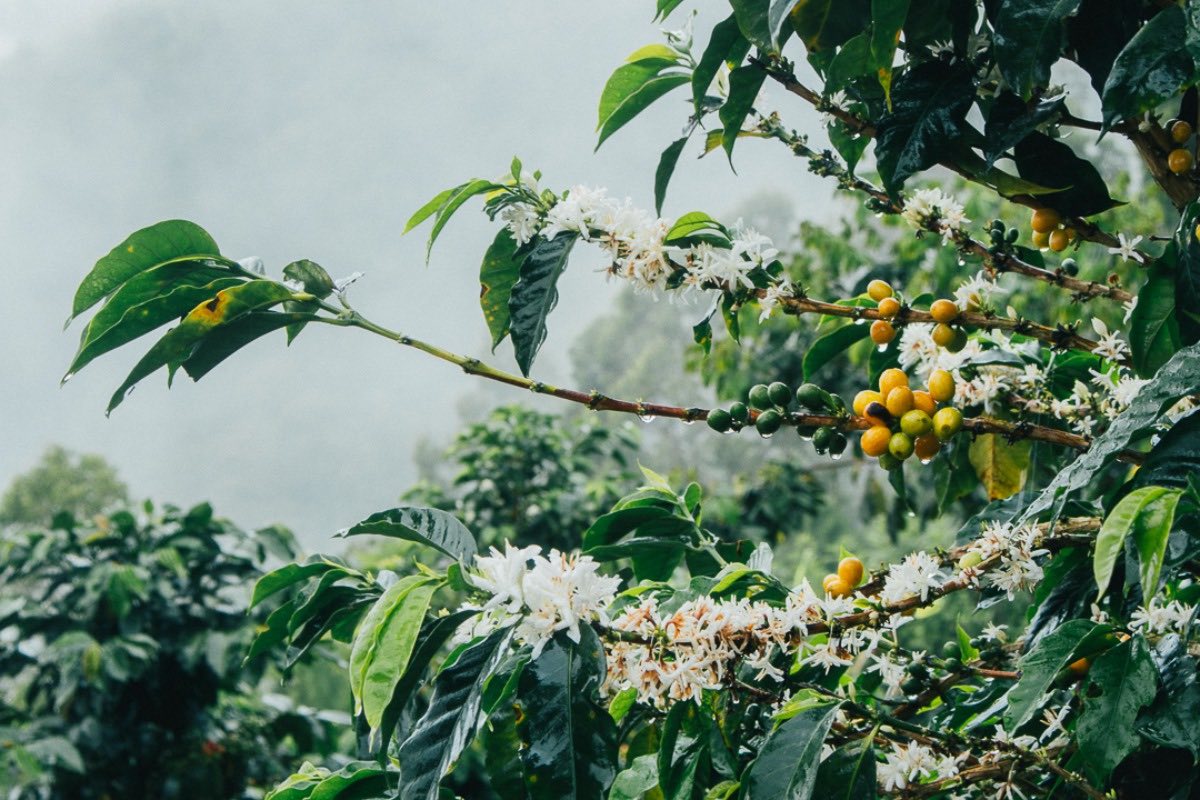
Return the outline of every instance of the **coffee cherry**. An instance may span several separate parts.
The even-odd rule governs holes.
[[[852,587],[856,587],[861,583],[864,572],[864,565],[858,558],[850,556],[842,559],[839,563],[837,569],[838,576]]]
[[[864,416],[866,408],[870,403],[882,403],[882,397],[879,392],[867,389],[859,392],[855,395],[852,405],[852,408],[856,416]]]
[[[893,418],[883,403],[873,402],[867,405],[863,415],[874,425],[881,425],[887,427],[891,425]]]
[[[899,314],[901,307],[900,302],[893,297],[887,297],[880,301],[878,305],[878,311],[884,318],[893,318]]]
[[[830,443],[835,433],[833,428],[826,426],[822,426],[815,431],[812,440],[814,447],[818,453],[823,453],[827,451]]]
[[[1049,241],[1049,233],[1034,231],[1031,235],[1031,244],[1037,249],[1044,249],[1048,247]]]
[[[749,410],[745,403],[739,402],[735,402],[730,405],[729,412],[730,416],[737,422],[744,424],[749,421]]]
[[[755,427],[759,434],[765,436],[770,436],[779,430],[782,425],[783,417],[779,412],[771,409],[760,412],[755,422]]]
[[[870,335],[872,340],[877,344],[882,346],[888,344],[895,338],[896,332],[894,327],[889,321],[880,319],[873,322],[870,328]]]
[[[914,408],[922,411],[931,416],[936,412],[936,404],[929,392],[922,390],[917,390],[913,392]]]
[[[906,386],[900,386],[891,390],[886,397],[884,404],[890,414],[895,418],[899,418],[911,411],[914,405],[913,392]]]
[[[1019,237],[1019,230],[1016,228],[1014,228],[1009,230],[1005,236],[1005,241],[1009,244],[1015,244]]]
[[[759,384],[754,386],[749,390],[748,397],[749,404],[752,408],[760,410],[766,410],[771,408],[773,404],[770,397],[769,391],[767,385]]]
[[[1086,675],[1090,668],[1090,660],[1085,657],[1070,663],[1067,668],[1070,673],[1077,677],[1082,677]]]
[[[963,350],[967,346],[968,338],[966,331],[961,328],[954,328],[954,338],[944,348],[951,353],[957,353]]]
[[[936,369],[931,372],[929,379],[929,393],[932,399],[938,402],[948,402],[953,399],[955,391],[955,384],[953,376],[949,371],[942,369]]]
[[[1169,130],[1171,138],[1176,144],[1182,144],[1186,143],[1193,133],[1192,126],[1187,122],[1182,120],[1178,120],[1170,124]]]
[[[924,679],[928,677],[929,671],[925,664],[920,661],[910,661],[905,667],[905,671],[910,675],[918,679]]]
[[[860,445],[865,455],[872,457],[879,457],[887,452],[891,435],[890,429],[884,425],[875,425],[865,431],[860,440]]]
[[[1047,234],[1056,228],[1062,223],[1062,219],[1058,212],[1049,208],[1040,208],[1034,210],[1031,217],[1030,226],[1035,233],[1043,234]]]
[[[879,381],[879,390],[881,395],[886,398],[889,392],[898,386],[909,386],[909,378],[903,370],[896,368],[890,368],[883,371],[880,376]]]
[[[922,437],[931,432],[933,423],[930,415],[923,411],[915,409],[912,409],[901,416],[900,422],[901,430],[906,434],[915,439]]]
[[[947,641],[942,645],[942,655],[946,658],[958,658],[961,654],[961,648],[957,642]]]
[[[1071,242],[1067,230],[1059,229],[1053,231],[1049,234],[1048,243],[1050,249],[1055,252],[1061,252],[1067,248]]]
[[[963,570],[972,569],[982,563],[983,559],[981,554],[977,551],[968,551],[958,560],[957,564],[958,570]]]
[[[833,579],[824,585],[826,592],[831,596],[836,598],[849,597],[853,592],[853,587],[840,577],[836,575],[832,575]]]
[[[955,329],[946,323],[939,323],[935,325],[931,335],[932,340],[940,347],[949,347],[954,341],[956,337]]]
[[[901,684],[901,688],[907,695],[915,695],[920,693],[924,687],[924,683],[922,681],[912,678],[904,680]]]
[[[831,455],[836,457],[841,455],[845,450],[848,444],[846,436],[839,431],[835,431],[828,445],[828,450]]]
[[[930,313],[936,322],[943,323],[948,323],[954,320],[959,314],[959,308],[955,302],[947,299],[938,299],[931,304],[930,309]]]
[[[825,410],[826,404],[824,392],[820,387],[812,383],[805,383],[798,388],[796,392],[796,400],[803,407],[813,411],[820,411]]]
[[[1168,155],[1167,164],[1170,171],[1176,174],[1182,174],[1190,171],[1193,165],[1193,158],[1190,152],[1184,148],[1179,148],[1170,152]]]
[[[964,665],[960,658],[956,657],[945,659],[943,666],[945,670],[952,672],[962,671]]]
[[[935,457],[940,450],[941,444],[935,435],[931,433],[926,434],[918,437],[914,440],[914,453],[921,462],[926,462]],[[932,419],[930,423],[932,428]]]
[[[887,451],[879,456],[878,461],[879,466],[886,471],[891,471],[900,468],[902,465],[902,461],[896,458]]]
[[[893,289],[889,283],[880,279],[876,279],[869,282],[867,288],[867,292],[870,298],[878,302],[893,296]]]
[[[733,419],[729,412],[719,409],[713,409],[708,413],[706,421],[709,427],[715,431],[722,433],[729,431],[733,425]]]
[[[823,589],[826,593],[830,593],[830,586],[832,582],[840,580],[840,576],[834,573],[830,573],[823,578],[822,585]]]
[[[905,460],[912,456],[914,448],[914,444],[912,438],[903,432],[896,432],[890,437],[888,445],[888,450],[891,455],[901,461]]]
[[[1074,277],[1078,274],[1079,270],[1077,263],[1074,259],[1068,258],[1063,261],[1061,265],[1062,270],[1066,275]]]
[[[779,381],[771,383],[768,387],[768,395],[771,402],[776,406],[786,409],[791,401],[792,397],[792,393],[789,387],[784,383]]]
[[[933,431],[937,438],[944,442],[953,438],[961,430],[963,418],[961,411],[953,407],[946,407],[939,410],[933,417]]]

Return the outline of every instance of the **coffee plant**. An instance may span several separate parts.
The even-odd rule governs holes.
[[[496,795],[561,798],[1180,797],[1197,791],[1200,699],[1193,638],[1200,546],[1200,417],[1192,415],[1200,388],[1200,178],[1194,168],[1200,75],[1200,3],[1137,0],[734,0],[700,47],[688,24],[631,53],[599,92],[598,146],[655,102],[683,88],[682,134],[666,146],[652,180],[654,212],[590,186],[554,186],[515,158],[503,177],[466,180],[435,195],[404,227],[429,226],[428,253],[458,210],[475,201],[499,228],[480,265],[480,307],[494,348],[511,341],[519,375],[370,321],[351,304],[350,285],[309,260],[292,262],[271,278],[257,259],[232,260],[198,224],[174,219],[136,231],[95,264],[75,295],[73,317],[95,308],[68,373],[169,323],[111,398],[110,413],[141,380],[161,370],[198,380],[250,341],[281,330],[289,343],[313,325],[358,329],[456,366],[468,375],[603,412],[694,423],[694,435],[793,436],[796,448],[882,466],[902,503],[912,486],[936,480],[942,510],[980,486],[990,502],[964,522],[955,546],[880,564],[847,553],[818,587],[777,578],[769,546],[716,535],[705,523],[703,491],[643,469],[644,484],[555,548],[507,543],[482,550],[466,524],[444,510],[405,505],[373,514],[344,530],[420,543],[429,557],[401,573],[360,571],[326,557],[288,565],[259,580],[252,604],[296,592],[272,613],[253,650],[300,653],[327,634],[345,642],[361,759],[336,772],[306,763],[271,798],[439,797],[468,747],[482,747]],[[819,334],[799,358],[804,380],[760,372],[737,399],[718,410],[551,385],[532,376],[571,256],[583,249],[629,290],[693,302],[698,351],[739,341],[745,308],[767,327],[811,323]],[[853,296],[817,295],[836,283],[789,279],[777,244],[754,230],[695,210],[673,219],[660,216],[670,180],[688,147],[730,159],[745,146],[774,147],[867,208],[952,253],[958,287],[940,297],[923,291],[920,268],[877,276]],[[938,649],[913,650],[906,630],[960,591],[984,608],[1032,594],[1029,618],[1008,628],[966,619]],[[1161,224],[1119,231],[1121,200],[1083,148],[1096,141],[1137,154],[1137,184],[1167,210]],[[972,219],[951,189],[969,182],[1028,220]],[[861,344],[870,354],[834,391],[816,380]],[[788,115],[821,113],[829,147],[789,128]],[[1037,318],[1047,294],[1073,305],[1069,321]],[[657,0],[658,19],[677,13],[682,0]]]

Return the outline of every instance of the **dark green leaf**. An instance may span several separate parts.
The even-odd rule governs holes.
[[[812,796],[826,800],[873,800],[876,796],[876,763],[875,752],[868,738],[839,747],[820,764]]]
[[[1154,15],[1129,42],[1119,54],[1107,78],[1102,94],[1103,121],[1106,128],[1121,120],[1139,115],[1180,92],[1184,85],[1195,78],[1195,65],[1185,49],[1185,14],[1179,6],[1172,4]]]
[[[870,52],[873,66],[890,108],[890,94],[893,72],[893,63],[898,41],[909,10],[910,0],[872,0],[871,7]]]
[[[324,778],[312,790],[308,796],[309,800],[356,800],[380,797],[388,788],[390,777],[393,781],[395,776],[377,764],[362,762],[355,762],[348,765]]]
[[[439,783],[474,737],[479,718],[482,689],[484,684],[507,653],[512,632],[511,628],[496,630],[486,638],[475,641],[463,649],[452,664],[443,667],[433,682],[433,694],[428,707],[398,751],[398,761],[401,766],[401,777],[398,796],[410,800],[438,800]]]
[[[1095,659],[1088,673],[1082,708],[1076,729],[1076,737],[1086,769],[1097,782],[1106,783],[1111,771],[1141,742],[1133,723],[1140,709],[1152,701],[1156,693],[1157,673],[1144,638],[1138,635],[1111,648]]]
[[[183,220],[168,220],[136,231],[99,260],[77,288],[73,304],[72,318],[86,310],[136,275],[169,262],[203,262],[210,259],[222,261],[218,247],[210,235],[195,223]]]
[[[315,262],[308,260],[301,260],[290,263],[282,269],[284,277],[301,284],[305,291],[321,299],[329,296],[335,289],[334,282],[325,269]]]
[[[600,135],[596,147],[600,147],[606,139],[622,127],[655,101],[674,88],[690,81],[690,75],[677,69],[679,65],[674,52],[664,45],[651,45],[636,52],[610,76],[602,92],[599,107],[597,129]]]
[[[708,756],[708,731],[704,714],[696,704],[680,702],[673,705],[663,723],[657,770],[659,788],[665,800],[689,800],[693,795],[701,766]]]
[[[770,0],[730,0],[730,4],[743,36],[757,47],[765,51],[773,51],[777,49],[774,44],[769,20]]]
[[[1141,0],[1081,0],[1079,13],[1068,21],[1069,55],[1088,73],[1091,85],[1098,95],[1102,94],[1108,75],[1117,56],[1139,29],[1143,8]]]
[[[1158,262],[1167,266],[1174,260],[1175,287],[1176,319],[1183,343],[1192,344],[1200,340],[1200,321],[1193,315],[1200,306],[1200,242],[1194,234],[1200,222],[1200,201],[1192,201],[1182,211],[1173,241]]]
[[[519,250],[510,230],[506,227],[500,230],[484,255],[480,271],[480,303],[486,323],[491,334],[493,351],[508,334],[510,322],[509,302],[512,288],[518,279],[521,262]]]
[[[757,757],[749,766],[744,783],[746,800],[807,800],[812,797],[817,778],[821,749],[838,707],[837,703],[806,708],[783,722],[768,735]]]
[[[311,319],[313,315],[306,313],[285,313],[270,311],[252,311],[227,324],[219,327],[199,341],[191,355],[182,364],[183,370],[196,382],[235,352],[258,338],[277,330],[303,324]]]
[[[546,319],[558,301],[557,281],[565,269],[570,252],[578,237],[577,233],[563,232],[549,240],[538,237],[520,265],[519,279],[512,288],[509,302],[510,318],[510,331],[518,364],[527,377],[534,360],[547,335]]]
[[[1138,731],[1149,740],[1165,747],[1190,750],[1194,757],[1200,754],[1200,728],[1195,722],[1200,714],[1200,686],[1198,686],[1195,661],[1188,652],[1187,642],[1177,634],[1169,633],[1159,640],[1151,654],[1158,672],[1161,690],[1153,704],[1139,721]]]
[[[766,72],[758,66],[748,64],[736,68],[729,74],[729,91],[728,98],[718,113],[723,128],[722,145],[731,163],[733,149],[743,124],[753,108],[754,103],[766,77]]]
[[[834,119],[827,125],[827,132],[831,143],[846,163],[847,170],[852,174],[870,141],[869,137],[851,132],[844,123]]]
[[[1015,148],[1016,163],[1020,177],[1046,187],[1069,187],[1056,192],[1041,194],[1039,201],[1066,216],[1088,216],[1103,212],[1122,203],[1110,197],[1103,179],[1092,163],[1076,155],[1070,146],[1045,134],[1034,132],[1023,138]]]
[[[819,369],[853,345],[869,336],[869,325],[848,324],[827,333],[815,341],[804,355],[803,364],[803,379],[808,382]]]
[[[870,0],[801,0],[795,4],[791,17],[794,28],[810,53],[824,52],[842,45],[854,36],[866,30],[870,19]]]
[[[1014,91],[1024,99],[1029,99],[1034,89],[1047,87],[1050,77],[1050,68],[1058,60],[1065,33],[1065,20],[1078,9],[1081,0],[1007,0],[999,6],[994,25],[994,54],[1001,73]]]
[[[519,679],[517,701],[522,711],[518,732],[525,746],[520,753],[525,772],[527,796],[535,800],[583,800],[587,798],[603,798],[617,771],[617,735],[615,723],[597,701],[599,688],[606,675],[603,649],[595,632],[587,625],[580,627],[580,642],[573,644],[562,631],[548,642],[543,651],[526,666]]]
[[[438,509],[407,506],[403,506],[373,514],[360,522],[340,532],[339,536],[370,534],[387,536],[420,543],[430,546],[459,561],[468,562],[476,553],[476,543],[472,534],[454,515]]]
[[[797,5],[797,0],[769,0],[767,14],[767,37],[774,49],[778,50],[780,45],[781,33],[793,7]]]
[[[1004,727],[1010,734],[1014,734],[1040,710],[1042,700],[1061,671],[1074,660],[1092,653],[1110,636],[1109,626],[1100,626],[1088,619],[1075,619],[1065,623],[1043,638],[1019,663],[1020,678],[1008,693],[1008,705],[1004,718]]]
[[[1040,100],[1028,105],[1010,92],[1003,92],[996,99],[989,111],[985,126],[985,144],[983,148],[986,165],[990,168],[994,161],[1039,127],[1057,118],[1064,108],[1064,98]]]
[[[1140,376],[1151,377],[1181,346],[1179,326],[1176,320],[1176,275],[1174,270],[1170,270],[1157,263],[1149,269],[1149,277],[1137,294],[1137,303],[1130,318],[1129,338],[1134,366]]]
[[[1188,476],[1200,475],[1200,415],[1194,414],[1188,416],[1163,433],[1136,474],[1134,481],[1137,486],[1149,486],[1153,485],[1186,488],[1188,484]]]
[[[750,44],[741,33],[735,15],[731,16],[715,26],[705,50],[693,71],[691,80],[695,113],[699,117],[704,111],[704,99],[709,88],[723,63],[735,60],[739,63],[748,51]]]
[[[285,588],[331,570],[342,569],[337,563],[329,561],[320,556],[313,556],[308,562],[287,564],[262,576],[255,585],[250,602],[251,609],[268,597]]]
[[[681,154],[687,142],[688,137],[684,136],[676,140],[663,151],[655,175],[655,203],[656,213],[661,214],[667,188]]]
[[[678,6],[682,4],[683,0],[656,0],[656,21],[665,20]]]

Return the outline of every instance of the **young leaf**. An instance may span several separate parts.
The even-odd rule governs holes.
[[[478,549],[472,532],[452,514],[438,509],[409,506],[402,506],[374,514],[337,534],[342,537],[365,534],[382,535],[428,545],[461,562],[469,562]]]
[[[513,629],[504,628],[472,643],[462,650],[452,664],[443,666],[433,683],[433,694],[428,707],[398,751],[398,761],[401,766],[401,776],[398,796],[410,800],[438,800],[439,783],[474,737],[479,719],[482,688],[508,651]]]
[[[1159,580],[1169,538],[1174,522],[1176,508],[1183,493],[1181,489],[1166,489],[1162,495],[1143,505],[1135,520],[1133,534],[1134,541],[1139,557],[1139,577],[1144,598],[1150,598],[1157,594]]]
[[[1065,33],[1065,21],[1079,8],[1080,0],[1008,0],[1000,5],[995,18],[994,51],[997,64],[1006,81],[1022,99],[1028,100],[1034,89],[1048,86],[1051,66],[1058,60]]]
[[[1185,14],[1178,5],[1170,4],[1151,18],[1122,50],[1113,65],[1102,92],[1103,125],[1107,129],[1118,121],[1139,115],[1178,93],[1183,85],[1194,77],[1194,65],[1185,48]]]
[[[521,261],[518,248],[510,230],[506,227],[500,230],[484,255],[480,271],[480,303],[486,323],[491,334],[493,351],[508,334],[510,322],[509,303],[512,288],[518,278]]]
[[[475,196],[496,190],[506,188],[490,181],[475,179],[452,190],[441,206],[437,208],[435,221],[428,240],[426,250],[426,262],[430,257],[432,248],[441,231],[454,214],[466,201]],[[424,209],[417,214],[423,213]]]
[[[276,592],[317,575],[337,569],[345,568],[323,556],[313,556],[303,563],[291,563],[263,575],[257,582],[252,593],[249,607],[253,608]]]
[[[170,262],[222,262],[218,246],[209,234],[196,224],[185,220],[167,220],[136,231],[99,260],[81,283],[75,294],[71,318],[76,317],[138,274]]]
[[[575,232],[561,232],[553,239],[537,238],[520,266],[519,280],[512,287],[509,301],[510,331],[518,364],[527,377],[535,358],[547,335],[546,319],[557,303],[558,296],[557,281],[565,269],[572,247],[579,237]]]
[[[749,766],[744,783],[746,800],[776,800],[781,797],[790,800],[810,800],[816,783],[822,746],[834,718],[838,703],[808,707],[783,722],[768,735],[757,757]]]
[[[1157,686],[1157,673],[1144,638],[1139,634],[1097,656],[1088,673],[1086,687],[1082,692],[1083,704],[1076,730],[1079,753],[1087,770],[1095,781],[1105,783],[1112,771],[1141,741],[1134,724],[1140,710],[1154,699]]]
[[[462,189],[467,184],[460,185],[443,190],[415,212],[410,218],[402,231],[402,235],[407,233],[422,223],[431,216],[439,212],[453,194]]]
[[[616,726],[611,717],[597,703],[598,691],[605,678],[604,652],[597,634],[584,624],[580,629],[580,640],[576,645],[562,631],[548,642],[540,655],[530,661],[520,676],[517,692],[517,702],[522,712],[518,732],[525,746],[521,751],[527,795],[534,800],[569,800],[602,799],[617,772],[617,743]]]

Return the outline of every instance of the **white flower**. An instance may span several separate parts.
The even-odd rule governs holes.
[[[938,560],[923,551],[909,554],[901,563],[891,566],[879,598],[890,605],[913,595],[919,595],[922,601],[926,600],[931,589],[939,588],[943,577]]]
[[[537,212],[533,207],[525,203],[515,203],[505,208],[500,214],[501,218],[512,233],[514,241],[520,246],[531,240],[537,233],[541,221]]]
[[[965,215],[963,206],[952,197],[942,192],[941,188],[917,189],[905,201],[901,216],[915,230],[933,229],[941,233],[944,238],[949,238],[970,221]]]
[[[982,630],[981,634],[986,640],[1002,643],[1007,642],[1007,635],[1006,631],[1007,625],[999,625],[992,623],[988,623]]]
[[[1108,248],[1109,254],[1118,255],[1124,260],[1132,260],[1139,263],[1144,263],[1144,257],[1136,249],[1137,245],[1142,241],[1143,237],[1139,235],[1130,240],[1122,233],[1118,233],[1119,246]]]
[[[475,572],[467,572],[467,581],[476,587],[493,595],[485,604],[484,609],[502,608],[511,612],[519,611],[524,603],[523,583],[528,561],[541,551],[537,546],[530,546],[518,549],[506,541],[503,555],[494,546],[490,548],[491,556],[475,555]]]
[[[785,279],[779,283],[769,286],[765,291],[764,296],[759,299],[760,312],[759,321],[764,321],[770,317],[783,300],[794,296],[794,288],[790,282]]]
[[[1106,325],[1098,318],[1093,318],[1092,327],[1101,338],[1091,352],[1115,362],[1122,361],[1129,353],[1129,347],[1120,337],[1117,331],[1109,332]]]

